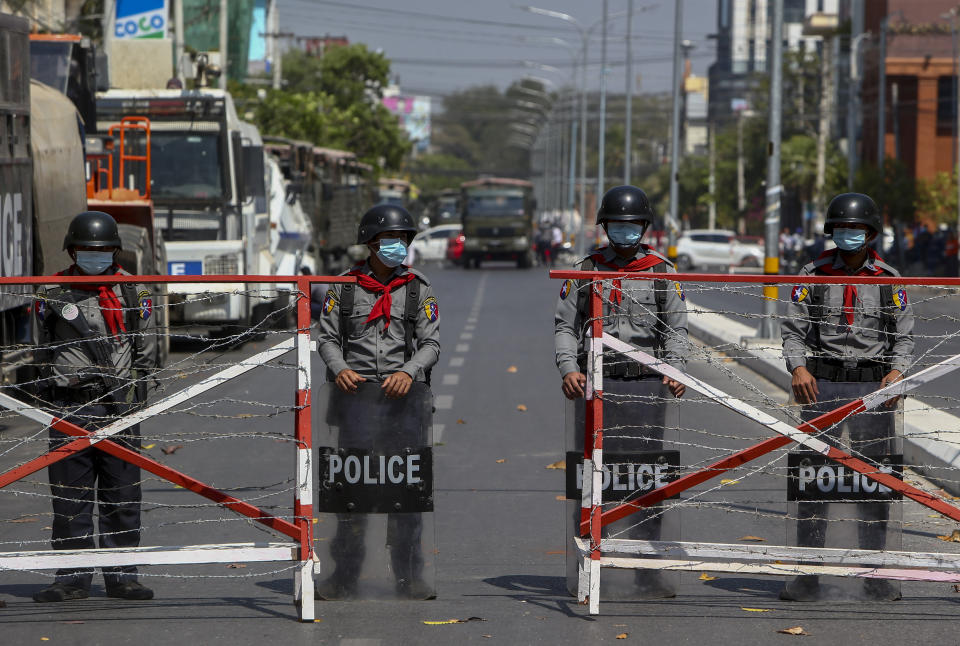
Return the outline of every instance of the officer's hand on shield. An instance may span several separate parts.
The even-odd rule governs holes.
[[[350,393],[356,393],[358,388],[358,384],[367,380],[352,369],[343,369],[336,377],[335,383],[343,392]]]
[[[388,398],[397,399],[401,398],[407,395],[410,389],[413,380],[410,375],[402,371],[398,371],[387,378],[381,386]]]
[[[681,398],[685,392],[686,388],[683,384],[677,381],[669,379],[666,375],[663,379],[663,384],[665,384],[668,388],[675,398]]]
[[[564,375],[562,382],[562,390],[565,396],[570,400],[585,396],[586,378],[584,374],[579,372],[571,372]]]
[[[811,404],[816,403],[819,391],[815,377],[807,370],[805,366],[798,366],[793,370],[792,384],[792,388],[796,401],[801,404]]]
[[[903,376],[899,370],[893,369],[882,379],[880,384],[881,388],[902,380]],[[896,406],[900,398],[899,395],[888,400],[883,405],[888,408],[892,408]]]

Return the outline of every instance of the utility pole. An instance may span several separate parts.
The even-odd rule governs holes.
[[[104,0],[103,13],[101,18],[103,35],[103,45],[104,52],[109,60],[111,52],[111,44],[115,36],[116,4],[116,0]]]
[[[834,67],[832,63],[832,38],[824,35],[821,41],[821,76],[822,82],[819,106],[819,120],[817,138],[817,152],[814,194],[815,210],[818,215],[825,213],[825,174],[827,141],[831,134],[830,124],[833,107],[834,89]],[[804,238],[808,237],[810,221],[804,217]]]
[[[631,181],[632,127],[632,98],[633,88],[632,55],[632,34],[633,0],[628,0],[626,39],[626,109],[624,151],[624,185],[630,185]]]
[[[607,42],[608,0],[603,0],[602,7],[602,47],[600,81],[599,137],[598,150],[598,167],[597,200],[601,199],[605,191],[605,143],[606,99],[606,66]]]
[[[768,163],[766,189],[765,241],[764,273],[770,275],[779,273],[779,253],[780,205],[782,188],[780,171],[782,99],[783,0],[773,0],[773,25],[771,37],[772,58],[771,62],[770,105],[768,139]],[[763,290],[764,294],[764,316],[761,320],[759,336],[768,339],[775,338],[778,334],[777,312],[779,291],[776,285],[765,285]]]
[[[891,88],[891,102],[894,142],[894,159],[900,159],[900,142],[899,119],[899,90],[897,82],[893,82]]]
[[[883,173],[885,154],[885,133],[886,125],[885,121],[886,97],[886,62],[887,40],[888,20],[889,16],[885,16],[881,23],[878,84],[878,100],[877,165],[880,170],[881,177],[885,176]]]
[[[227,0],[220,0],[219,29],[219,49],[221,61],[221,65],[220,88],[227,90],[228,72],[228,4]]]
[[[708,188],[710,196],[708,206],[708,229],[712,230],[716,228],[716,132],[714,123],[710,122],[708,126],[709,167]]]
[[[277,90],[282,89],[282,54],[281,35],[279,29],[279,0],[271,0],[270,8],[271,12],[271,17],[270,28],[272,39],[272,89]]]
[[[570,138],[569,171],[568,184],[567,208],[572,212],[575,204],[575,190],[576,182],[575,178],[576,170],[578,121],[573,117],[573,107],[571,103]],[[580,236],[578,235],[578,241]]]
[[[862,42],[868,35],[864,33],[864,0],[851,0],[851,22],[849,71],[850,107],[847,113],[847,147],[848,167],[847,190],[852,192],[858,163],[858,122],[861,106],[861,91],[862,85],[859,49]]]
[[[743,145],[743,132],[744,110],[739,110],[737,118],[737,197],[738,221],[742,221],[744,211],[746,206],[745,197],[745,165]],[[738,231],[742,234],[744,232]]]
[[[183,16],[183,4],[182,0],[173,0],[175,42],[174,55],[175,65],[174,76],[180,80],[182,86],[186,87],[182,66],[182,62],[185,46],[185,40]]]
[[[672,261],[676,260],[677,252],[676,247],[679,224],[679,205],[678,166],[680,150],[680,111],[682,92],[682,30],[683,0],[675,0],[675,21],[673,71],[673,107],[672,114],[670,190],[668,223],[668,247],[667,252],[668,258]]]

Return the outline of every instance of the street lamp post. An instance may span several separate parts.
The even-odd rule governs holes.
[[[673,100],[671,146],[671,165],[668,225],[668,245],[667,254],[670,261],[675,261],[677,254],[676,246],[677,242],[677,233],[679,226],[678,165],[680,146],[680,104],[682,88],[682,76],[681,63],[683,0],[675,0],[675,22],[674,45],[673,74]]]

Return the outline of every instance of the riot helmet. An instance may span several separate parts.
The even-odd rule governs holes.
[[[614,246],[625,247],[636,247],[652,221],[655,215],[645,192],[639,188],[627,185],[610,188],[603,196],[597,215],[597,223],[603,225]],[[619,242],[614,240],[608,223],[627,223],[639,225],[641,229],[640,236],[636,238],[636,242]]]
[[[833,198],[827,208],[823,232],[827,235],[832,235],[834,227],[846,224],[862,224],[872,229],[876,235],[882,232],[882,222],[879,208],[869,196],[859,193],[843,193]]]
[[[407,233],[407,243],[416,234],[417,230],[416,224],[413,218],[407,210],[398,206],[387,204],[378,204],[369,209],[362,217],[359,226],[357,244],[367,244],[382,232],[390,232]]]
[[[63,244],[63,249],[68,250],[76,246],[97,247],[103,248],[114,247],[118,249],[122,249],[122,243],[118,230],[117,224],[113,217],[106,213],[99,211],[87,211],[75,216],[70,223]]]

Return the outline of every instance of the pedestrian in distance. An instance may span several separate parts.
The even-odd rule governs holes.
[[[674,367],[683,368],[688,346],[685,295],[679,281],[651,280],[604,280],[602,286],[604,332],[662,359]],[[631,359],[615,353],[606,353],[603,358],[604,427],[619,429],[604,439],[604,450],[614,453],[662,452],[668,394],[679,399],[686,387]],[[644,191],[634,186],[619,186],[606,191],[597,213],[597,223],[603,227],[610,244],[595,250],[576,266],[585,271],[615,271],[676,273],[672,262],[640,241],[656,216]],[[576,402],[575,447],[582,451],[586,361],[590,312],[589,308],[591,283],[587,280],[566,280],[562,285],[555,316],[556,364],[562,377],[561,388],[566,397]],[[637,570],[630,583],[621,582],[603,592],[605,598],[661,598],[675,596],[675,588],[657,573]],[[604,531],[625,532],[630,538],[660,540],[663,510],[649,509],[637,513]]]
[[[806,421],[901,379],[912,361],[914,316],[905,288],[889,285],[847,285],[803,284],[803,276],[899,276],[898,271],[884,261],[869,245],[882,231],[881,213],[871,197],[853,192],[836,196],[828,205],[823,232],[836,243],[836,249],[827,250],[800,270],[800,282],[792,288],[788,312],[782,325],[783,353],[788,371],[792,374],[792,391]],[[866,456],[880,462],[897,451],[894,411],[898,397],[885,402],[886,413],[853,416],[827,431],[832,439],[843,442],[855,456]],[[890,504],[873,501],[856,503],[859,548],[881,550],[885,548]],[[829,502],[798,502],[797,545],[824,548],[828,530]],[[783,600],[811,601],[823,598],[818,576],[802,575],[789,582],[780,594]],[[884,579],[863,579],[863,596],[874,601],[899,599],[899,590]]]
[[[329,413],[340,431],[339,448],[382,454],[420,447],[426,442],[422,432],[430,426],[430,409],[408,401],[415,382],[428,387],[430,371],[439,359],[439,304],[425,275],[402,264],[417,227],[406,209],[382,203],[366,211],[359,224],[358,243],[368,247],[369,257],[345,273],[357,278],[357,285],[333,285],[327,292],[319,324],[318,349],[328,371],[328,379],[336,385]],[[421,552],[422,518],[420,513],[390,513],[387,523],[387,538],[398,597],[418,599],[432,598],[436,592],[423,578],[424,561]],[[331,576],[317,585],[316,596],[322,599],[346,599],[357,595],[359,577],[364,565],[366,528],[369,514],[338,514],[336,534],[329,549],[335,566]],[[379,384],[376,401],[367,400],[373,384]],[[416,388],[418,393],[429,392],[428,388]],[[400,414],[401,419],[385,418]]]
[[[153,303],[150,292],[138,285],[78,284],[63,284],[39,293],[34,306],[38,329],[39,394],[55,415],[93,432],[146,402],[146,378],[156,367]],[[92,447],[48,466],[53,508],[52,547],[58,550],[93,549],[97,536],[101,548],[137,547],[140,541],[141,476],[139,467]],[[116,221],[104,212],[92,211],[79,214],[69,224],[63,246],[74,263],[58,276],[130,275],[118,266],[116,256],[122,246]],[[53,584],[33,595],[37,602],[55,602],[88,598],[93,574],[92,568],[59,569]],[[107,596],[130,600],[150,600],[154,592],[138,582],[135,566],[103,568]],[[110,440],[135,451],[140,449],[139,425],[135,425]],[[50,445],[53,450],[73,438],[51,428]],[[94,502],[99,505],[98,535],[94,528]]]

